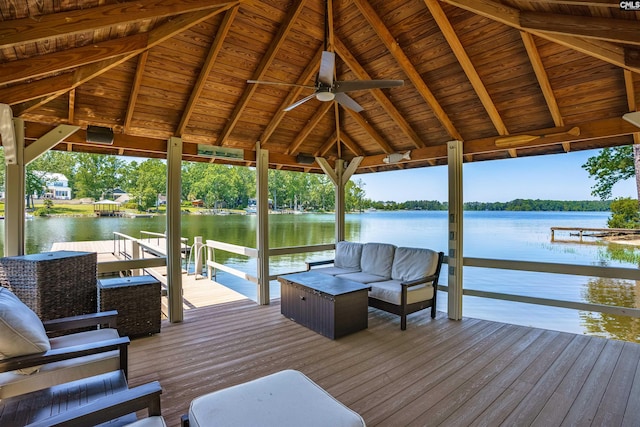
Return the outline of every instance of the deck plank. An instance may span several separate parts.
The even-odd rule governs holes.
[[[180,416],[188,411],[189,402],[195,397],[284,369],[298,369],[348,406],[361,414],[369,426],[424,425],[469,425],[475,420],[476,425],[559,425],[569,415],[583,411],[588,419],[603,420],[610,426],[634,425],[638,398],[632,394],[640,388],[640,345],[631,343],[618,344],[604,339],[466,318],[461,321],[450,321],[443,312],[432,320],[426,312],[410,315],[407,331],[400,331],[398,317],[369,308],[369,329],[333,341],[281,316],[279,302],[275,301],[269,306],[259,306],[247,299],[187,310],[183,323],[162,322],[162,333],[132,341],[130,352],[130,381],[133,386],[157,379],[163,385],[162,410],[168,426],[178,426]],[[581,425],[582,418],[570,418]],[[586,405],[594,408],[584,411]]]

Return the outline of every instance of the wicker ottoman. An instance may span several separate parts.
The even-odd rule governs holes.
[[[15,295],[38,315],[41,320],[49,320],[64,317],[93,313],[97,312],[96,294],[97,272],[97,254],[93,252],[56,251],[29,255],[0,258],[0,285],[13,291]]]
[[[161,312],[161,283],[151,276],[140,276],[123,278],[101,279],[98,286],[99,290],[98,298],[100,311],[118,310],[117,328],[120,335],[132,337],[148,335],[160,332]]]

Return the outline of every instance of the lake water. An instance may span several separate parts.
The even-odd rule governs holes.
[[[640,249],[625,245],[578,243],[574,237],[572,242],[550,242],[550,228],[554,226],[605,228],[609,212],[464,212],[464,256],[473,257],[637,268]],[[464,287],[468,288],[573,301],[581,301],[640,308],[640,292],[635,281],[475,268],[464,269]],[[640,342],[640,323],[635,319],[564,309],[465,296],[462,304],[465,316]],[[346,218],[346,238],[353,241],[390,243],[400,246],[426,247],[447,253],[447,211],[413,211],[379,212],[348,214]],[[115,230],[138,238],[141,231],[165,232],[165,217],[146,218],[35,218],[26,222],[26,237],[27,253],[49,251],[53,242],[66,241],[111,240]],[[334,242],[334,218],[332,214],[270,215],[270,247],[299,246]],[[256,246],[256,217],[240,215],[217,216],[183,215],[182,220],[182,235],[192,242],[194,236],[252,247]],[[271,275],[304,269],[304,260],[330,258],[333,252],[271,258]],[[256,275],[256,261],[228,253],[217,252],[217,261]],[[218,281],[256,299],[255,285],[223,273],[218,273]],[[446,293],[439,292],[438,310],[447,310]],[[278,282],[272,282],[271,297],[279,297]],[[440,279],[441,284],[447,284],[447,277],[443,270]]]

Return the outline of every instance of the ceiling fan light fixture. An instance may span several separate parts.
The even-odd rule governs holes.
[[[334,100],[335,96],[335,94],[329,91],[324,91],[326,92],[318,92],[316,93],[316,97],[319,101],[326,102]]]

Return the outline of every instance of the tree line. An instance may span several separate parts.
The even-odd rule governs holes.
[[[142,211],[158,205],[158,196],[166,193],[166,163],[158,159],[148,159],[141,162],[124,160],[120,157],[85,153],[48,151],[27,166],[26,192],[30,197],[43,195],[45,187],[45,173],[62,173],[67,177],[74,198],[112,199],[114,189],[121,189],[129,194],[134,204]],[[198,200],[207,208],[243,209],[255,196],[255,184],[256,176],[254,168],[205,163],[184,162],[182,166],[182,200],[186,202]],[[326,175],[294,172],[269,169],[269,196],[274,207],[302,210],[333,211],[335,200],[334,185]],[[518,199],[507,202],[464,202],[464,209],[471,211],[610,211],[611,200],[587,201],[568,201]],[[363,181],[356,179],[348,182],[345,193],[347,211],[362,211],[366,209],[389,210],[448,210],[448,202],[417,200],[401,202],[387,201],[374,201],[367,198]],[[4,169],[0,175],[0,185],[4,185]],[[4,161],[0,161],[0,168],[4,168]],[[0,157],[5,157],[0,149]]]

